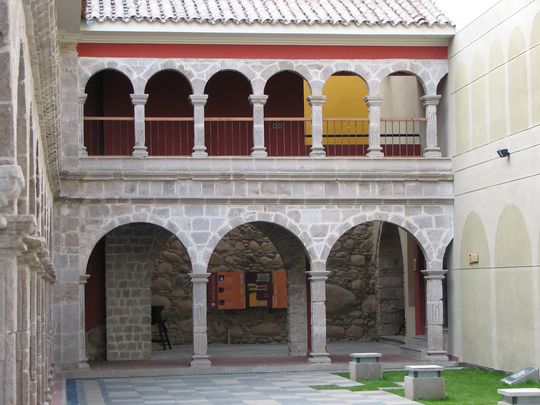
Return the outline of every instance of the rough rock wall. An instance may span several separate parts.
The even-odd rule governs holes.
[[[347,232],[337,241],[330,254],[328,261],[328,270],[331,272],[327,281],[326,289],[327,297],[326,305],[327,309],[327,337],[329,341],[366,340],[377,338],[377,263],[376,259],[377,245],[380,229],[380,223],[374,222],[360,225]]]

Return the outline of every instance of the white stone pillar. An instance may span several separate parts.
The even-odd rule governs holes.
[[[134,108],[134,121],[135,143],[133,151],[132,156],[140,158],[148,156],[148,152],[145,143],[145,105],[148,98],[148,94],[130,94]]]
[[[264,132],[264,106],[268,98],[268,95],[250,95],[249,99],[253,107],[253,146],[251,154],[252,157],[257,158],[266,157],[267,153],[265,145]]]
[[[204,94],[198,95],[190,95],[189,97],[192,104],[194,108],[193,116],[194,124],[194,145],[192,155],[192,157],[208,157],[207,150],[205,143],[205,117],[204,108],[206,103],[208,99],[208,95]]]
[[[443,345],[443,321],[444,317],[443,310],[443,286],[442,281],[445,276],[446,270],[424,270],[421,272],[425,275],[426,285],[426,312],[427,334],[428,345],[427,358],[432,361],[447,361],[448,357]]]
[[[208,347],[207,340],[207,286],[209,273],[190,273],[193,288],[192,292],[193,326],[193,352],[191,364],[192,367],[209,367],[211,364],[207,351]]]
[[[87,98],[87,94],[82,94],[78,96],[78,112],[79,116],[78,135],[78,154],[80,157],[84,157],[88,156],[87,148],[84,143],[84,106]]]
[[[89,368],[88,360],[86,352],[86,343],[85,320],[85,286],[90,276],[91,275],[85,274],[79,276],[79,298],[80,308],[79,321],[80,327],[79,350],[79,361],[78,368]]]
[[[381,112],[380,112],[383,101],[383,96],[366,96],[364,99],[369,109],[369,144],[367,156],[370,157],[383,157],[384,155],[382,149],[380,140],[381,130]]]
[[[30,362],[32,366],[30,370],[30,387],[29,396],[31,404],[37,403],[37,336],[37,313],[38,309],[37,294],[37,285],[39,266],[33,266],[30,276]]]
[[[440,95],[430,95],[421,97],[420,99],[426,111],[426,145],[423,156],[426,157],[441,157],[440,147],[438,147],[437,136],[437,106],[441,97]]]
[[[326,288],[325,283],[328,277],[329,271],[308,271],[310,287],[311,299],[311,350],[308,361],[311,363],[330,363],[331,361],[326,346]]]
[[[326,100],[326,96],[322,95],[318,96],[310,96],[306,98],[311,107],[312,123],[312,144],[311,146],[310,157],[315,158],[324,158],[326,154],[323,144],[323,113],[322,108]]]

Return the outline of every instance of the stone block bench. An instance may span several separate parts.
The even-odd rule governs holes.
[[[521,404],[534,405],[540,405],[540,389],[536,388],[517,388],[513,389],[498,389],[498,393],[503,396],[503,401],[499,401],[497,405]]]
[[[404,368],[410,373],[404,379],[405,397],[409,399],[415,400],[420,398],[425,399],[443,399],[445,396],[445,386],[444,379],[441,375],[441,373],[444,368],[436,365],[408,365]]]
[[[381,379],[383,374],[382,369],[382,364],[380,363],[381,353],[351,353],[350,356],[351,360],[349,363],[350,379],[354,381],[361,379],[368,380]]]

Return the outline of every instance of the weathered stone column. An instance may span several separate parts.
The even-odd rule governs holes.
[[[380,111],[383,100],[383,96],[366,96],[364,99],[369,109],[369,144],[367,156],[370,157],[383,157],[384,155],[382,149],[380,140],[381,130],[381,115]]]
[[[441,157],[440,147],[438,147],[437,136],[437,106],[441,97],[440,95],[431,95],[427,96],[424,96],[420,98],[426,110],[426,146],[424,150],[424,157]]]
[[[190,273],[193,289],[192,297],[193,319],[193,352],[191,364],[192,367],[209,367],[211,364],[207,351],[208,346],[207,341],[207,286],[209,273]]]
[[[79,117],[78,134],[78,154],[80,157],[84,157],[88,156],[87,149],[84,143],[84,106],[87,98],[87,94],[82,94],[78,96],[78,113]]]
[[[310,153],[310,157],[315,158],[322,158],[326,156],[326,153],[323,144],[323,115],[322,108],[326,100],[326,96],[322,95],[318,96],[310,96],[306,98],[311,107],[312,123],[312,144]]]
[[[30,370],[30,389],[29,393],[30,403],[37,403],[37,367],[36,369],[37,361],[37,312],[38,308],[37,295],[37,285],[39,266],[35,264],[32,268],[30,276],[30,361],[33,366]]]
[[[443,296],[443,290],[442,281],[445,276],[446,270],[423,270],[426,282],[426,312],[427,334],[428,345],[427,358],[432,361],[444,361],[449,359],[443,345],[443,304],[442,300]]]
[[[88,360],[86,352],[86,343],[85,320],[85,285],[91,275],[85,274],[79,276],[79,291],[80,313],[80,327],[79,350],[79,368],[89,368]]]
[[[194,109],[194,145],[192,155],[192,157],[208,157],[207,150],[205,144],[205,118],[204,107],[208,99],[208,95],[204,94],[198,95],[190,95],[189,97]]]
[[[134,107],[134,121],[135,143],[132,155],[140,158],[148,156],[148,152],[145,143],[145,105],[148,98],[148,94],[130,94]]]
[[[311,363],[330,363],[331,361],[326,346],[326,288],[325,283],[328,277],[329,272],[324,270],[313,270],[308,272],[311,296],[311,350],[308,361]]]
[[[250,95],[249,99],[253,107],[253,146],[251,154],[252,157],[257,158],[266,157],[267,155],[265,144],[264,133],[264,106],[268,98],[268,95]]]
[[[44,336],[44,322],[43,315],[44,311],[43,304],[43,281],[44,271],[41,267],[37,273],[37,304],[38,302],[37,313],[37,362],[36,366],[37,370],[36,377],[37,375],[37,400],[40,405],[44,402],[44,386],[43,382],[44,376],[44,344],[43,340]]]

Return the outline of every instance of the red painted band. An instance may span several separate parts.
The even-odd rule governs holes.
[[[112,57],[149,58],[195,58],[286,59],[447,59],[447,47],[391,46],[311,46],[289,45],[282,46],[274,45],[206,45],[184,44],[113,44],[91,43],[79,43],[77,48],[80,57]]]

